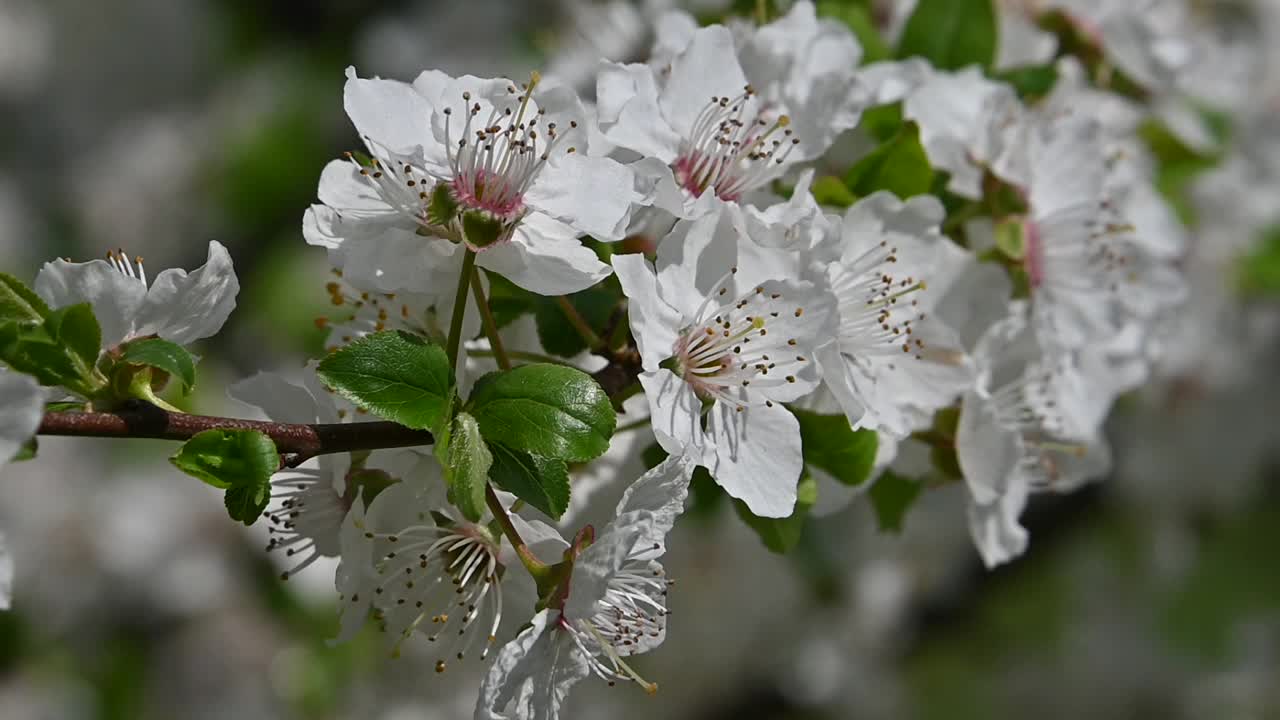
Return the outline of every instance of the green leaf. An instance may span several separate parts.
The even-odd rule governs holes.
[[[868,478],[873,469],[878,447],[878,436],[874,431],[865,429],[854,431],[845,415],[824,415],[804,410],[792,409],[799,423],[802,439],[802,453],[806,464],[824,471],[843,484],[851,487],[863,484]]]
[[[1055,64],[1045,64],[1014,68],[995,73],[994,78],[1013,87],[1021,99],[1028,101],[1034,101],[1050,94],[1058,79],[1058,72]]]
[[[1238,282],[1240,288],[1245,294],[1262,297],[1280,297],[1280,225],[1267,231],[1262,240],[1251,253],[1240,259],[1238,267]]]
[[[196,378],[195,359],[186,349],[172,342],[158,338],[152,338],[132,342],[127,345],[121,357],[121,362],[138,366],[145,366],[159,369],[178,379],[182,386],[183,394],[187,393],[193,388]]]
[[[33,436],[21,446],[10,462],[19,462],[31,460],[36,458],[38,453],[38,437]]]
[[[485,511],[485,492],[489,470],[493,463],[493,456],[483,440],[476,419],[466,413],[459,413],[454,419],[450,436],[445,474],[449,489],[449,498],[469,521],[478,522]]]
[[[50,314],[50,309],[44,301],[33,291],[15,277],[4,273],[0,273],[0,321],[36,322],[42,320]]]
[[[801,478],[797,487],[797,501],[792,514],[785,518],[764,518],[753,515],[743,501],[735,500],[734,505],[739,515],[747,525],[757,532],[765,546],[772,552],[781,554],[788,552],[796,546],[800,540],[809,511],[817,499],[817,482],[806,474]]]
[[[331,388],[364,409],[411,428],[428,429],[442,421],[454,379],[447,356],[442,348],[411,334],[400,331],[386,331],[366,336],[329,355],[319,364],[318,375]]]
[[[273,440],[259,431],[215,429],[199,433],[186,442],[170,460],[178,469],[217,488],[228,489],[233,487],[258,485],[269,482],[270,476],[279,469],[280,459]]]
[[[269,477],[267,482],[255,485],[242,485],[228,488],[224,495],[224,504],[231,519],[251,526],[261,515],[269,503],[270,499]]]
[[[563,357],[573,357],[587,350],[588,346],[582,336],[567,320],[563,308],[552,298],[540,298],[534,310],[539,340],[546,352]],[[567,296],[570,302],[596,333],[601,334],[620,298],[620,292],[615,292],[607,284],[603,283],[589,289]]]
[[[486,440],[536,455],[577,462],[591,460],[605,452],[616,425],[616,415],[607,395],[591,376],[574,368],[551,364],[530,364],[507,371],[491,373],[477,380],[468,403],[470,413],[474,415]]]
[[[998,34],[997,20],[992,0],[920,0],[904,27],[898,48],[898,58],[919,56],[929,60],[935,67],[945,70],[955,70],[974,64],[989,68],[995,60]]]
[[[892,104],[871,108],[863,112],[860,122],[859,128],[870,137],[878,142],[883,143],[894,137],[900,130],[903,124],[903,107],[901,102],[896,102]]]
[[[258,431],[244,430],[208,430],[200,433],[188,440],[170,461],[180,470],[215,487],[226,490],[224,502],[230,517],[251,526],[265,509],[270,499],[270,478],[279,469],[280,459],[274,443],[268,436]]]
[[[563,460],[532,455],[505,447],[491,441],[489,445],[493,462],[488,473],[494,484],[554,519],[558,519],[569,506],[570,490],[567,467]]]
[[[814,199],[819,205],[843,208],[847,208],[856,202],[857,198],[840,179],[833,176],[821,176],[814,181],[811,190]]]
[[[78,391],[87,391],[89,387],[81,382],[82,376],[90,371],[75,354],[51,336],[46,326],[8,322],[0,326],[0,359],[17,371],[34,376],[44,386],[72,386]]]
[[[930,192],[934,177],[934,171],[920,142],[918,127],[913,123],[905,123],[896,135],[863,158],[846,174],[845,184],[854,195],[864,197],[880,190],[888,190],[903,199]]]
[[[920,482],[886,470],[868,492],[877,520],[879,528],[882,532],[901,532],[906,512],[915,501],[923,487]]]
[[[81,303],[53,310],[45,320],[45,326],[50,336],[63,345],[90,367],[96,362],[101,348],[101,329],[89,303]]]
[[[852,0],[820,0],[817,5],[817,14],[821,17],[829,17],[843,22],[855,36],[863,49],[863,56],[861,62],[864,65],[892,58],[892,52],[878,31],[869,10],[863,3]]]

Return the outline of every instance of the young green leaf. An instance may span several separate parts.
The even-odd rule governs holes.
[[[825,415],[803,410],[792,409],[799,423],[802,439],[802,454],[806,464],[824,471],[843,484],[851,487],[863,484],[868,478],[873,469],[878,447],[878,437],[874,431],[865,429],[853,431],[845,415]]]
[[[993,0],[920,0],[905,26],[899,42],[898,58],[919,56],[929,60],[935,67],[945,70],[955,70],[974,64],[987,68],[993,64],[996,56],[998,29]]]
[[[529,364],[509,371],[490,373],[476,382],[468,404],[469,412],[475,417],[486,440],[531,454],[571,461],[587,461],[605,453],[616,425],[616,415],[607,395],[589,375],[570,367],[550,364]]]
[[[84,363],[91,367],[96,363],[101,347],[101,329],[89,303],[81,303],[53,310],[45,319],[45,327],[50,336],[69,350]]]
[[[916,480],[901,476],[891,471],[885,471],[868,492],[877,520],[879,528],[882,532],[901,532],[906,512],[915,501],[922,489],[922,483]]]
[[[478,522],[485,511],[485,490],[490,468],[493,463],[493,457],[481,436],[479,427],[475,419],[467,413],[460,413],[454,418],[447,454],[445,473],[450,499],[469,521]]]
[[[807,474],[800,479],[797,489],[797,502],[792,514],[785,518],[764,518],[753,515],[744,502],[734,501],[735,508],[742,520],[758,534],[766,547],[772,552],[781,554],[788,552],[798,544],[810,509],[817,500],[817,482]]]
[[[270,501],[270,487],[269,481],[260,484],[235,486],[227,489],[224,495],[224,504],[231,519],[241,522],[247,526],[253,524],[261,515]]]
[[[318,376],[334,390],[359,406],[380,416],[414,429],[429,429],[443,419],[451,387],[454,381],[453,373],[443,348],[406,332],[388,331],[366,336],[331,354],[319,363]]]
[[[493,461],[488,473],[494,484],[554,519],[558,519],[569,506],[570,490],[567,467],[563,460],[532,455],[505,447],[492,441],[489,445]]]
[[[894,136],[859,161],[845,176],[845,185],[855,196],[864,197],[880,190],[888,190],[903,199],[930,192],[934,178],[934,172],[919,138],[919,128],[913,123],[905,123]]]
[[[214,487],[222,489],[265,482],[279,469],[279,456],[273,441],[266,435],[258,431],[216,429],[198,433],[185,443],[170,460],[178,469],[201,480]]]
[[[280,458],[273,441],[264,433],[248,430],[208,430],[200,433],[188,440],[170,461],[180,470],[215,487],[226,490],[224,501],[230,517],[247,525],[253,524],[265,508],[270,498],[270,478],[279,469]]]
[[[151,338],[128,343],[119,361],[132,365],[145,366],[159,369],[178,379],[185,394],[193,388],[196,378],[195,359],[186,349],[172,342],[158,338]]]
[[[37,322],[42,320],[50,314],[50,309],[44,301],[33,291],[15,277],[4,273],[0,273],[0,322],[10,321],[25,322]]]

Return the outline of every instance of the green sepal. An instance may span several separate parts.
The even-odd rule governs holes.
[[[461,214],[464,237],[469,246],[478,250],[488,247],[504,239],[508,234],[510,229],[508,225],[488,212],[477,210],[466,210]]]
[[[458,206],[451,189],[447,183],[438,183],[432,191],[427,209],[427,220],[430,224],[443,226],[452,223],[457,215]]]

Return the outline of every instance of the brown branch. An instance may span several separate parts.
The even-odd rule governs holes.
[[[411,429],[389,421],[317,424],[294,424],[170,412],[143,402],[135,401],[113,412],[47,412],[43,419],[37,434],[55,436],[105,437],[186,441],[202,431],[217,429],[259,431],[269,436],[285,459],[285,466],[293,467],[312,457],[334,453],[421,446],[433,443],[431,432]],[[638,358],[633,351],[616,354],[609,365],[592,375],[610,396],[617,395],[635,383],[641,369]]]
[[[411,429],[393,422],[380,421],[363,423],[293,424],[169,412],[145,403],[135,403],[114,412],[47,412],[37,433],[44,435],[156,439],[184,441],[203,431],[215,429],[254,430],[270,436],[281,453],[297,455],[287,464],[292,465],[317,455],[354,451],[417,446],[433,443],[430,432]]]

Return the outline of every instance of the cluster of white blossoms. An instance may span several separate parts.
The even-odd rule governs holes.
[[[1020,517],[1032,493],[1070,491],[1110,470],[1102,426],[1116,397],[1145,383],[1161,354],[1160,332],[1183,300],[1184,231],[1154,185],[1152,162],[1135,134],[1142,120],[1157,116],[1195,140],[1179,101],[1206,40],[1125,3],[1000,3],[1005,29],[999,64],[1051,61],[1058,38],[1033,24],[1053,12],[1113,64],[1085,66],[1069,53],[1056,63],[1053,91],[1023,94],[977,65],[949,71],[919,57],[869,63],[850,28],[800,0],[771,22],[703,26],[679,11],[661,16],[646,63],[598,62],[592,103],[555,75],[491,79],[426,71],[411,82],[347,74],[343,104],[364,146],[327,165],[302,228],[307,243],[327,249],[332,268],[328,350],[340,350],[371,334],[394,329],[502,358],[501,333],[483,296],[501,282],[531,295],[559,298],[577,325],[584,323],[565,296],[609,284],[623,302],[605,337],[586,336],[588,350],[628,370],[664,459],[629,487],[608,526],[563,533],[514,496],[490,488],[481,516],[463,511],[438,452],[415,447],[324,455],[275,475],[266,514],[270,550],[284,554],[286,578],[323,557],[338,557],[343,640],[372,620],[396,650],[420,637],[440,672],[463,662],[488,661],[475,718],[555,718],[571,685],[589,676],[656,689],[630,663],[666,637],[669,585],[660,557],[698,469],[759,518],[786,518],[797,512],[798,486],[815,469],[797,411],[815,412],[877,439],[876,469],[894,467],[895,452],[909,443],[933,444],[964,475],[972,540],[988,567],[1008,562],[1028,548]],[[34,287],[54,307],[89,301],[98,315],[107,347],[157,335],[180,345],[216,332],[234,304],[236,284],[224,249],[214,243],[205,269],[161,273],[149,286],[140,262],[112,252],[109,262],[47,265]],[[339,425],[378,419],[319,383],[311,365],[298,385],[269,374],[242,381],[231,392],[278,422]],[[9,459],[35,430],[44,396],[27,377],[0,375],[4,406],[25,408],[0,417],[0,456]],[[892,173],[910,173],[922,154],[928,182],[899,197]],[[863,157],[859,170],[880,175],[864,184],[833,175]],[[869,150],[894,138],[915,143],[916,154]],[[1122,98],[1107,83],[1120,72],[1139,89]],[[870,113],[893,126],[887,140],[861,121]],[[0,545],[0,603],[7,602],[6,560]],[[465,359],[453,367],[458,387],[470,387]]]

